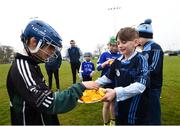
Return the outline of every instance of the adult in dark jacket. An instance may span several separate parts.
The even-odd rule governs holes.
[[[76,73],[80,71],[79,70],[81,64],[80,60],[82,59],[82,53],[80,49],[80,48],[77,47],[75,41],[73,40],[71,40],[70,43],[71,46],[67,50],[66,56],[71,65],[72,74],[73,78],[73,83],[76,83]]]
[[[46,61],[45,66],[48,76],[49,87],[51,90],[52,86],[52,83],[53,73],[55,78],[56,83],[56,87],[58,91],[60,91],[60,87],[59,76],[59,69],[61,65],[62,59],[62,57],[59,50],[57,52],[57,59],[53,61],[47,62]]]
[[[29,22],[21,36],[21,39],[24,45],[24,49],[22,53],[17,53],[15,60],[10,68],[7,78],[7,88],[10,100],[11,121],[12,125],[60,125],[56,114],[60,113],[64,113],[69,111],[73,109],[76,105],[77,101],[82,95],[83,91],[86,89],[92,89],[98,87],[94,84],[88,84],[84,82],[83,83],[75,84],[66,90],[59,92],[52,92],[49,87],[45,84],[45,80],[38,64],[41,63],[47,62],[51,59],[56,59],[55,55],[56,49],[62,47],[61,43],[62,39],[54,29],[46,23],[42,21],[36,20],[32,20],[34,21]]]

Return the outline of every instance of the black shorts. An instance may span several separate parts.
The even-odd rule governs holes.
[[[92,77],[88,76],[83,76],[83,81],[92,81]]]

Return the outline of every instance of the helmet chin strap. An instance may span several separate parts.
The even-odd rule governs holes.
[[[42,40],[40,39],[35,49],[33,49],[33,50],[29,48],[30,53],[37,53],[40,48],[42,44]]]
[[[27,46],[27,44],[26,44],[28,40],[23,41],[23,44],[26,51],[29,56],[33,56],[31,54],[28,46]],[[26,42],[25,42],[26,41]]]

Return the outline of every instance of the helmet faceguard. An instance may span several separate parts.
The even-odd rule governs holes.
[[[58,57],[60,54],[61,48],[54,45],[49,42],[47,42],[41,46],[37,52],[33,53],[30,53],[35,57],[37,57],[35,58],[41,60],[39,61],[47,62],[51,62],[58,58]],[[48,58],[44,58],[43,56],[44,55]]]
[[[24,45],[24,47],[29,56],[30,56],[34,58],[40,62],[49,62],[57,58],[58,57],[58,53],[57,52],[61,50],[62,46],[62,40],[58,33],[49,25],[44,22],[37,20],[33,20],[27,25],[24,31],[21,36],[21,39]],[[34,37],[36,41],[36,47],[32,49],[28,47],[29,42],[32,37]],[[50,48],[52,52],[49,51]],[[45,55],[44,57],[42,56]]]

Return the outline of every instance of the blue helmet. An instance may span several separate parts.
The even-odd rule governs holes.
[[[92,53],[90,52],[85,52],[84,55],[84,57],[92,57]]]
[[[32,53],[34,54],[38,52],[41,47],[46,44],[49,45],[53,46],[57,49],[62,47],[62,39],[60,35],[48,24],[42,21],[38,20],[33,20],[31,21],[30,21],[24,30],[21,36],[21,39],[24,45],[24,47],[27,52],[29,56],[34,56],[39,59],[38,60],[42,61],[42,59],[41,59],[35,55],[32,55]],[[28,42],[33,36],[36,39],[37,43],[37,45],[35,49],[34,50],[30,50],[28,47]],[[45,62],[44,60],[43,62]]]

